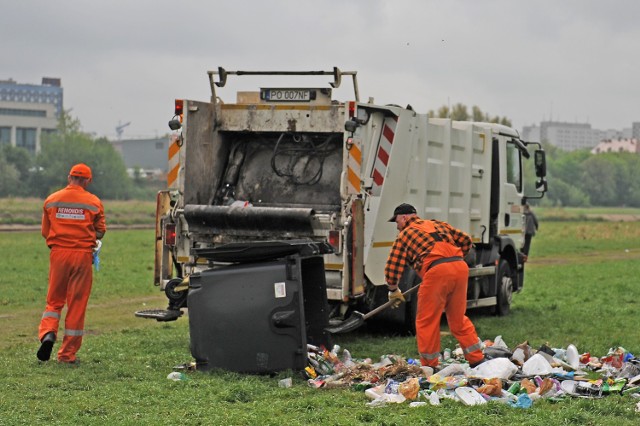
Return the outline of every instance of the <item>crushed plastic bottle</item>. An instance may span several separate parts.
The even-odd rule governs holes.
[[[186,380],[186,376],[184,373],[178,372],[171,372],[167,377],[167,379],[175,381],[181,381]]]
[[[284,388],[288,388],[292,387],[292,378],[290,377],[286,378],[279,381],[279,387]]]
[[[342,355],[342,362],[346,368],[350,368],[356,366],[356,364],[353,360],[350,352],[346,349],[344,349]]]

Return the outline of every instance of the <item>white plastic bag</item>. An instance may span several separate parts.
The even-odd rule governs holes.
[[[442,377],[462,375],[466,375],[469,368],[468,364],[454,363],[445,367],[437,373]]]
[[[552,367],[550,363],[545,359],[545,357],[538,353],[536,353],[530,358],[526,361],[522,367],[523,374],[530,376],[541,375],[539,376],[547,375],[552,373]]]
[[[496,358],[491,360],[486,361],[475,368],[470,370],[471,375],[481,378],[488,379],[492,378],[509,379],[518,371],[518,367],[512,363],[508,358]]]
[[[493,346],[496,347],[507,349],[509,349],[508,345],[503,341],[501,334],[494,339],[494,343]]]

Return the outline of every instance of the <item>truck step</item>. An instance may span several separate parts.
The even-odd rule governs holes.
[[[179,310],[149,309],[151,310],[144,310],[135,312],[135,316],[143,318],[148,318],[155,319],[162,322],[173,321],[177,320],[178,318],[182,316],[183,312]]]

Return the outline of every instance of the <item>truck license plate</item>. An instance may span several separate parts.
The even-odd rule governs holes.
[[[268,102],[308,102],[312,99],[312,95],[310,90],[306,89],[263,89],[263,99]]]

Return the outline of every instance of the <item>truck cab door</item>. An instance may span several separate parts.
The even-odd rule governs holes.
[[[501,210],[503,214],[502,222],[503,232],[510,235],[517,247],[521,247],[523,241],[522,232],[523,220],[521,203],[523,192],[522,167],[522,155],[515,143],[507,140],[505,152],[503,190],[502,202]]]
[[[521,204],[523,187],[522,182],[522,161],[521,154],[514,142],[508,142],[505,137],[493,137],[492,175],[490,213],[491,217],[490,226],[490,235],[507,234],[513,239],[518,248],[522,243],[522,223]]]

